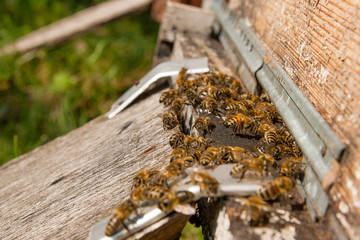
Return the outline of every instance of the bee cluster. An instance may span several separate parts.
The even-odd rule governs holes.
[[[129,199],[118,207],[117,211],[111,218],[104,233],[108,236],[115,234],[119,226],[127,229],[126,223],[132,214],[138,215],[138,208],[150,204],[156,204],[163,212],[175,210],[182,206],[193,206],[194,198],[191,192],[174,190],[177,183],[188,176],[191,183],[199,186],[202,193],[208,196],[216,196],[219,184],[205,169],[214,167],[221,164],[235,164],[229,174],[240,182],[250,178],[261,179],[266,176],[272,175],[274,179],[264,185],[257,191],[257,195],[248,197],[245,210],[246,220],[250,225],[257,226],[263,224],[265,216],[264,206],[270,201],[274,201],[281,195],[290,191],[295,184],[296,179],[301,179],[303,175],[302,166],[302,154],[293,137],[287,129],[280,116],[265,93],[258,96],[245,92],[240,81],[223,73],[214,71],[204,74],[191,76],[187,73],[187,69],[183,68],[180,72],[176,81],[178,89],[172,89],[162,93],[160,100],[168,109],[162,116],[163,129],[175,131],[170,137],[169,144],[173,150],[170,155],[169,164],[163,172],[152,169],[146,169],[139,171],[133,180],[133,189]],[[222,141],[208,137],[216,128],[233,129],[228,138],[236,139],[238,138],[252,140],[253,146],[241,146],[241,144],[226,145]],[[185,134],[189,129],[184,128],[184,111],[185,107],[191,107],[199,115],[191,125],[191,135]],[[190,167],[195,167],[199,170],[190,173],[184,171]],[[188,214],[193,215],[195,211],[187,210]]]

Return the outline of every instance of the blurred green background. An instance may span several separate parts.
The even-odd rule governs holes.
[[[98,28],[91,32],[52,48],[44,48],[33,53],[22,55],[1,57],[0,60],[0,165],[80,126],[92,119],[108,111],[112,103],[137,80],[150,70],[158,31],[159,25],[150,18],[150,10],[128,16]],[[41,0],[32,1],[14,0],[1,0],[0,5],[0,47],[15,40],[19,37],[62,18],[103,1],[95,0],[65,0],[61,1]]]

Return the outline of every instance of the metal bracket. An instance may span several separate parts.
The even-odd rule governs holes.
[[[156,82],[161,78],[165,77],[174,76],[178,74],[180,70],[184,67],[188,68],[188,73],[201,73],[209,71],[208,62],[208,58],[198,58],[194,59],[185,59],[181,61],[170,61],[164,62],[160,64],[155,67],[144,76],[112,104],[111,110],[108,114],[108,119],[113,117],[124,109],[142,93],[148,89],[150,85]]]
[[[214,26],[214,30],[218,35],[226,50],[231,52],[228,54],[234,58],[239,70],[239,73],[246,87],[254,93],[258,83],[267,93],[303,152],[305,160],[311,165],[305,167],[305,177],[302,183],[307,198],[315,208],[316,213],[312,213],[313,219],[317,215],[324,216],[329,204],[329,198],[327,194],[328,189],[335,180],[336,174],[341,160],[345,150],[345,146],[334,133],[331,128],[297,87],[295,83],[275,60],[264,62],[265,57],[271,55],[252,31],[243,20],[238,18],[235,13],[229,10],[227,3],[222,0],[214,0],[212,7],[216,15],[216,22]]]

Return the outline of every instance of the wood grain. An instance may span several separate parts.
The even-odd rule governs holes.
[[[158,102],[159,94],[155,94],[132,106],[110,120],[104,115],[75,130],[0,167],[0,223],[0,239],[86,239],[92,226],[106,216],[111,214],[110,209],[117,206],[129,196],[132,178],[141,169],[145,167],[153,167],[162,169],[168,161],[168,155],[171,151],[168,140],[171,133],[163,130],[161,118],[157,115],[163,111],[163,107]]]
[[[360,239],[360,191],[360,152],[359,143],[360,131],[358,127],[360,118],[359,102],[360,96],[360,84],[358,80],[360,76],[360,3],[352,0],[342,1],[317,1],[313,0],[303,1],[286,0],[286,1],[245,0],[245,1],[232,1],[231,6],[245,21],[269,50],[274,58],[280,63],[301,90],[332,128],[348,147],[348,154],[344,160],[338,180],[331,190],[332,203],[337,211],[336,216],[346,230],[351,239]]]

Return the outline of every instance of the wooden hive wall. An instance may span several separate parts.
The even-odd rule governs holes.
[[[360,110],[358,106],[360,97],[360,42],[360,2],[352,0],[338,1],[306,0],[308,1],[282,0],[267,1],[261,0],[230,1],[231,8],[237,12],[245,21],[272,54],[272,58],[276,59],[292,78],[302,92],[311,102],[335,132],[346,145],[348,150],[336,183],[330,190],[332,205],[335,209],[337,218],[345,229],[351,239],[360,239],[360,191],[360,151],[359,147],[360,131],[358,127],[360,118]]]

